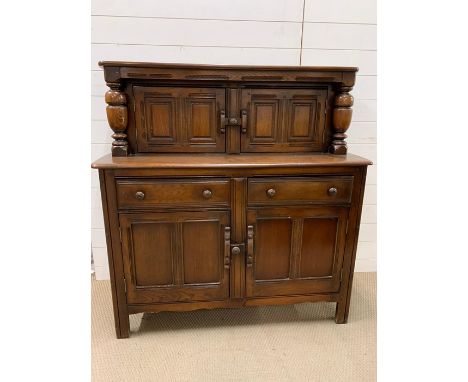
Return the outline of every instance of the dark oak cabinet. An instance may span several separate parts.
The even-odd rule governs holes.
[[[113,131],[112,154],[95,161],[92,166],[99,170],[117,338],[129,337],[129,313],[175,311],[325,301],[337,303],[335,322],[346,323],[348,315],[361,211],[368,160],[347,153],[346,132],[351,120],[353,99],[349,92],[354,84],[356,68],[308,67],[245,67],[116,62],[103,62],[105,78],[110,89],[105,95],[109,125]]]

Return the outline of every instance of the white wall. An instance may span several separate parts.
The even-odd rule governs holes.
[[[111,131],[106,122],[104,96],[106,89],[102,71],[96,63],[100,60],[124,60],[216,64],[305,65],[321,65],[356,66],[360,68],[353,93],[355,98],[353,122],[348,132],[349,152],[372,159],[374,166],[369,167],[356,264],[356,271],[376,271],[376,265],[376,14],[376,0],[239,0],[235,1],[219,0],[167,0],[163,1],[149,0],[134,1],[128,0],[92,0],[92,70],[91,74],[92,88],[92,160],[110,152]],[[109,277],[97,170],[92,170],[92,245],[97,279],[105,279]]]

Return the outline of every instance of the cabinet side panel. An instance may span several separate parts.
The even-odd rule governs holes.
[[[344,258],[342,283],[340,289],[340,297],[337,306],[335,317],[335,321],[338,323],[346,323],[348,318],[354,271],[360,223],[362,208],[366,177],[367,167],[361,167],[363,168],[356,169],[355,184],[353,192],[353,197],[352,204],[349,216],[348,229],[346,244],[346,250]]]
[[[113,307],[114,319],[117,337],[121,336],[120,335],[120,330],[119,311],[117,293],[115,282],[115,273],[113,261],[112,241],[110,233],[109,219],[108,215],[107,204],[107,200],[105,178],[105,170],[99,170],[99,174],[100,188],[102,203],[103,213],[105,228],[107,251],[108,257],[109,271],[111,282],[111,288]]]
[[[113,172],[109,171],[100,170],[100,180],[103,209],[107,243],[108,243],[108,255],[111,281],[111,285],[114,308],[114,317],[115,321],[117,338],[127,338],[129,335],[129,320],[127,306],[124,275],[120,239],[119,223],[117,215],[117,206],[115,186]]]

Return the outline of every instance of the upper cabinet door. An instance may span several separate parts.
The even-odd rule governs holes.
[[[135,101],[135,121],[138,152],[225,152],[225,135],[221,134],[219,123],[221,110],[225,108],[225,90],[220,88],[149,87],[133,86]]]
[[[316,89],[243,89],[241,95],[241,108],[247,112],[247,127],[241,138],[241,152],[297,152],[326,151],[327,134],[326,127],[326,102],[328,93],[326,87]]]

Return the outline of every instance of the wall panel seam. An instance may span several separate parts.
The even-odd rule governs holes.
[[[295,21],[291,20],[276,20],[242,19],[234,19],[212,18],[200,18],[178,17],[151,16],[120,15],[91,14],[91,17],[98,17],[121,18],[148,19],[178,20],[204,21],[216,21],[239,22],[254,22],[277,23],[288,23],[299,24],[303,22],[300,20]]]

